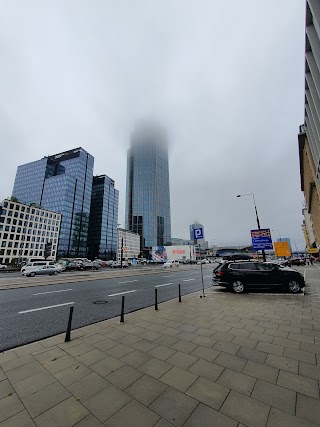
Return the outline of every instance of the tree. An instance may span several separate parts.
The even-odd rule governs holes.
[[[12,196],[8,199],[13,202],[18,202],[19,204],[19,201],[16,197]]]

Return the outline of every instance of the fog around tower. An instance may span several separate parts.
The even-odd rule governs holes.
[[[251,198],[236,198],[237,194],[254,192],[262,226],[280,230],[281,234],[295,239],[299,248],[305,247],[301,230],[303,198],[300,190],[297,135],[299,125],[303,123],[304,71],[304,2],[300,0],[252,0],[224,2],[213,0],[112,1],[12,0],[1,2],[0,27],[0,95],[0,134],[1,138],[0,199],[10,196],[17,166],[45,156],[81,146],[95,157],[94,174],[111,176],[120,192],[119,223],[124,227],[127,154],[132,133],[141,120],[152,118],[164,130],[169,149],[172,237],[188,238],[189,226],[196,219],[206,227],[206,239],[212,244],[250,244],[249,230],[256,226]]]

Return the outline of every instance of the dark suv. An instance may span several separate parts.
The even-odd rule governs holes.
[[[242,293],[251,288],[264,288],[283,287],[293,293],[298,293],[305,285],[304,278],[298,271],[287,268],[284,269],[277,266],[261,262],[239,261],[234,262],[225,262],[216,267],[213,272],[213,286],[225,286],[229,292]]]

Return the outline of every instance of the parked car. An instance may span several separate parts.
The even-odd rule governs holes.
[[[306,260],[303,258],[292,258],[289,262],[292,264],[290,265],[295,265],[299,266],[306,265]]]
[[[86,261],[82,263],[82,269],[85,270],[91,269],[93,270],[97,270],[102,266],[97,263],[98,262],[92,261]]]
[[[197,263],[197,265],[204,264],[209,264],[209,261],[206,259],[201,259],[203,260],[198,260]]]
[[[129,266],[128,262],[124,261],[122,261],[122,265],[121,266],[121,261],[114,261],[112,265],[111,264],[111,268],[125,268],[129,267]]]
[[[254,258],[249,254],[245,253],[233,253],[235,254],[224,255],[223,258],[224,260],[229,261],[234,261],[239,260],[243,261],[246,260],[250,260]]]
[[[55,266],[55,262],[53,261],[47,261],[43,260],[45,261],[36,261],[28,263],[21,268],[21,272],[22,274],[25,272],[31,271],[43,266]]]
[[[102,268],[103,267],[107,267],[111,265],[110,264],[114,261],[108,261],[110,260],[106,261],[104,259],[101,263]]]
[[[260,288],[270,288],[283,287],[293,293],[298,293],[305,285],[303,275],[297,271],[292,269],[282,268],[275,264],[270,264],[261,262],[237,261],[233,262],[226,262],[219,265],[213,272],[213,286],[223,286],[229,291],[237,293],[244,293],[246,290]]]
[[[180,267],[179,266],[179,261],[175,260],[171,260],[164,263],[164,268]]]
[[[66,263],[65,270],[68,271],[79,271],[83,269],[82,265],[83,264],[75,261],[70,261],[67,265]]]
[[[1,264],[0,265],[0,269],[6,269],[7,267],[7,265]]]
[[[37,275],[57,275],[60,271],[60,270],[57,266],[53,265],[43,265],[45,266],[35,267],[31,270],[27,270],[22,273],[22,275],[24,275],[28,277],[33,277]]]

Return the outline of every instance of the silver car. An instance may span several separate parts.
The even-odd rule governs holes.
[[[37,275],[57,275],[62,270],[58,267],[49,265],[44,265],[46,266],[36,267],[34,269],[23,272],[22,275],[24,275],[28,277],[33,277]]]

